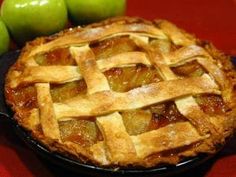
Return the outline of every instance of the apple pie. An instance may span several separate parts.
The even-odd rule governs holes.
[[[5,89],[5,96],[7,102],[15,113],[14,117],[19,125],[31,133],[32,137],[53,152],[57,152],[81,162],[106,167],[151,167],[163,164],[176,164],[186,158],[193,157],[203,153],[215,153],[233,133],[236,113],[235,100],[236,74],[228,56],[221,53],[210,43],[200,40],[169,22],[164,20],[147,21],[139,18],[119,17],[82,27],[72,28],[48,37],[40,37],[29,43],[23,48],[19,57],[15,64],[10,68],[6,78]]]

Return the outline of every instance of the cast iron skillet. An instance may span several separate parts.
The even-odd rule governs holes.
[[[199,165],[207,160],[213,156],[211,155],[202,154],[196,157],[184,160],[176,165],[168,165],[145,169],[122,169],[102,168],[87,164],[84,164],[77,160],[75,160],[57,153],[50,151],[41,144],[32,138],[30,134],[25,130],[14,120],[13,115],[11,111],[7,106],[5,102],[4,93],[4,79],[8,69],[16,60],[20,53],[20,51],[10,52],[5,54],[0,57],[0,113],[1,119],[8,120],[11,124],[15,130],[17,135],[33,150],[42,157],[46,159],[55,164],[73,171],[79,174],[84,174],[94,176],[132,176],[149,177],[153,176],[158,177],[163,177],[173,175],[184,171],[192,168]],[[235,65],[236,63],[236,58],[231,59]]]

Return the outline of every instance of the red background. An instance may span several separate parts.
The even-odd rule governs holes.
[[[196,34],[197,37],[211,41],[221,50],[228,54],[236,55],[236,0],[161,0],[128,0],[127,15],[134,16],[139,16],[148,19],[161,18],[169,20],[175,23],[180,27],[184,28],[188,32]],[[7,122],[0,120],[0,177],[59,177],[70,176],[75,177],[76,175],[47,163],[39,158],[26,147],[16,136]],[[234,138],[229,142],[221,152],[216,155],[216,157],[204,164],[194,169],[180,175],[177,177],[188,177],[192,176],[196,177],[200,177],[204,176],[209,177],[236,177],[236,139]]]
[[[236,0],[128,0],[128,9],[127,14],[133,16],[140,16],[148,19],[161,18],[169,20],[188,31],[188,32],[196,34],[197,37],[211,41],[220,49],[227,53],[236,55]]]

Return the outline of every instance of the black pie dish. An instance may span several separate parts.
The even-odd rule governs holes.
[[[46,148],[36,140],[32,138],[29,132],[28,132],[18,124],[16,120],[13,118],[13,114],[8,106],[6,105],[4,95],[4,82],[5,76],[10,66],[14,64],[20,53],[20,51],[13,51],[0,56],[0,76],[1,74],[0,83],[0,116],[2,120],[7,120],[12,126],[18,136],[34,151],[39,155],[45,159],[55,164],[72,171],[76,173],[94,176],[127,176],[158,177],[164,177],[174,175],[193,168],[201,164],[211,158],[214,155],[202,154],[195,157],[186,159],[176,165],[164,165],[156,167],[145,169],[141,169],[128,168],[124,169],[104,168],[88,164],[84,164],[79,161],[60,154],[58,153],[52,152]],[[236,57],[232,57],[232,61],[236,66]]]

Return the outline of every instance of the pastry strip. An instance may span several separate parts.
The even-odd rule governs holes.
[[[136,157],[136,151],[130,136],[129,135],[126,130],[121,116],[117,111],[113,113],[106,116],[101,116],[97,118],[97,124],[103,135],[106,146],[108,159],[114,164],[118,164],[119,162],[126,163],[130,163],[130,161],[135,161]]]
[[[202,75],[204,76],[198,77],[190,78],[158,82],[134,89],[127,92],[121,93],[110,91],[105,91],[96,93],[91,95],[83,96],[79,96],[66,101],[62,103],[54,103],[54,107],[57,119],[65,117],[92,116],[95,115],[99,115],[109,113],[113,111],[117,111],[134,109],[144,107],[153,104],[159,103],[170,100],[189,95],[195,95],[203,93],[207,93],[220,94],[217,85],[206,75]]]
[[[91,49],[90,49],[87,45],[83,47],[71,47],[70,50],[72,54],[72,56],[74,56],[77,63],[80,69],[82,75],[87,85],[87,90],[88,94],[96,93],[96,92],[100,91],[109,90],[110,88],[106,78],[97,66],[95,59],[95,56]]]
[[[162,29],[165,34],[172,40],[175,45],[181,45],[185,46],[193,44],[195,44],[195,41],[193,37],[184,33],[178,28],[173,24],[167,21],[163,20],[162,20],[159,24],[157,20],[158,27]]]
[[[101,156],[103,155],[98,156],[95,151],[95,158],[102,158],[104,163],[106,163],[107,159],[114,164],[123,163],[127,163],[131,158],[135,159],[136,155],[135,149],[131,139],[125,128],[122,117],[118,112],[114,112],[114,113],[99,117],[96,118],[96,121],[99,128],[100,129],[105,140],[104,147],[106,150],[106,156]],[[76,61],[80,69],[85,81],[87,84],[87,88],[88,95],[93,94],[97,92],[101,92],[106,90],[110,90],[108,82],[105,76],[99,69],[97,65],[95,60],[95,56],[89,46],[85,46],[83,47],[71,47],[70,50]],[[99,148],[95,144],[95,148]],[[96,101],[102,101],[101,99]],[[91,150],[95,150],[92,147]],[[100,149],[101,153],[103,151]]]
[[[110,162],[107,158],[106,155],[105,142],[103,141],[101,141],[95,144],[90,147],[90,151],[92,152],[93,158],[95,161],[99,162],[103,165],[107,165],[111,163]]]
[[[166,126],[162,128],[144,133],[136,136],[132,136],[132,140],[134,143],[138,157],[140,158],[144,158],[148,156],[149,155],[161,152],[167,150],[169,150],[177,148],[184,146],[190,145],[204,139],[205,138],[207,138],[207,136],[200,136],[194,127],[188,122],[179,122],[181,123],[171,124]]]
[[[24,73],[17,72],[19,73],[13,73],[15,74],[15,78],[10,84],[12,88],[16,87],[20,84],[35,83],[40,82],[40,83],[44,82],[57,83],[64,83],[82,79],[82,76],[78,67],[76,66],[61,66],[57,65],[59,66],[31,66],[26,68],[23,72]],[[96,61],[99,70],[104,71],[108,70],[114,67],[122,67],[129,66],[134,64],[138,64],[138,63],[146,65],[150,65],[150,63],[145,54],[146,53],[140,52],[127,52],[125,53],[120,54],[107,58],[108,59],[103,59]]]
[[[54,113],[53,104],[50,92],[50,88],[49,84],[45,83],[39,83],[34,85],[36,85],[37,94],[37,98],[39,109],[40,120],[43,132],[46,137],[53,139],[60,140],[60,136],[59,127],[57,120]]]
[[[158,38],[162,39],[166,39],[167,38],[165,34],[159,29],[153,26],[145,24],[141,24],[135,23],[137,24],[116,24],[108,25],[105,27],[100,27],[92,28],[66,35],[67,36],[62,36],[56,39],[49,42],[36,47],[25,57],[30,57],[43,52],[51,50],[55,48],[78,44],[79,45],[93,41],[100,40],[107,37],[115,34],[119,35],[119,33],[124,33],[126,36],[128,31],[129,32],[146,33],[156,36]]]

